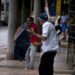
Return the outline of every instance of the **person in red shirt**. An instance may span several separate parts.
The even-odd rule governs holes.
[[[34,69],[35,55],[36,50],[37,52],[37,47],[40,43],[40,39],[36,36],[30,33],[29,39],[30,43],[30,47],[29,48],[27,51],[26,56],[27,65],[27,69]],[[39,33],[39,32],[38,28],[36,24],[34,24],[34,20],[33,17],[29,17],[27,18],[27,22],[28,28],[26,29],[31,29],[37,33]]]

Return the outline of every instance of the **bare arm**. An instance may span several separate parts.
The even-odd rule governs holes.
[[[44,41],[48,38],[46,37],[41,35],[34,32],[34,35],[40,38],[40,39]]]
[[[28,30],[28,31],[39,38],[44,41],[48,38],[37,33],[32,30]]]

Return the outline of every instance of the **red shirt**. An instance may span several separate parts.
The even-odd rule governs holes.
[[[30,39],[29,37],[30,43],[39,42],[40,42],[40,38],[37,37],[37,36],[30,34]],[[39,31],[37,27],[33,22],[30,27],[34,32],[39,33]]]

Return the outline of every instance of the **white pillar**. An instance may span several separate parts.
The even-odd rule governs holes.
[[[25,4],[25,0],[22,0],[22,4],[21,15],[21,24],[23,24],[24,23],[26,19],[26,14],[25,16],[26,11],[25,13],[26,9]]]
[[[30,16],[30,8],[31,0],[30,1],[26,0],[22,0],[22,4],[21,15],[21,24],[23,24],[26,20],[26,18]]]
[[[12,52],[13,45],[12,47],[13,43],[13,40],[16,29],[16,28],[19,23],[19,15],[20,17],[19,11],[20,13],[18,5],[18,0],[9,0],[9,14],[8,27],[8,47],[9,53],[8,51],[7,57],[8,59],[12,59],[13,56],[12,55],[13,50]]]
[[[7,4],[6,0],[4,2],[4,20],[6,21],[7,14],[6,9],[6,2]]]
[[[38,0],[34,0],[34,18],[36,23],[36,19],[39,15],[41,11],[40,12],[41,8],[41,4],[40,6],[41,3],[40,2],[42,1]]]

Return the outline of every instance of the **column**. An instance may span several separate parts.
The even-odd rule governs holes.
[[[40,15],[41,11],[41,0],[34,0],[34,21],[37,25],[41,33],[42,29],[42,28],[41,24],[40,26],[37,20],[37,17]],[[37,51],[41,50],[40,49],[40,46],[39,45]]]
[[[31,2],[31,0],[30,1],[28,0],[22,0],[22,4],[21,15],[21,24],[23,24],[26,20],[26,18],[30,16],[30,10],[31,6],[30,8]]]
[[[5,0],[4,3],[4,21],[8,21],[6,20],[7,16],[7,10],[6,12],[7,8],[6,7],[7,1]]]
[[[20,26],[20,7],[19,3],[21,3],[17,1],[19,0],[9,0],[9,14],[8,27],[8,52],[7,57],[8,59],[12,59],[13,57],[13,40],[16,29],[19,24]]]
[[[31,4],[30,15],[33,16],[34,14],[34,0],[31,0]]]
[[[41,4],[40,6],[41,1],[39,0],[34,0],[34,18],[36,23],[36,21],[37,15],[38,17],[41,11]]]

